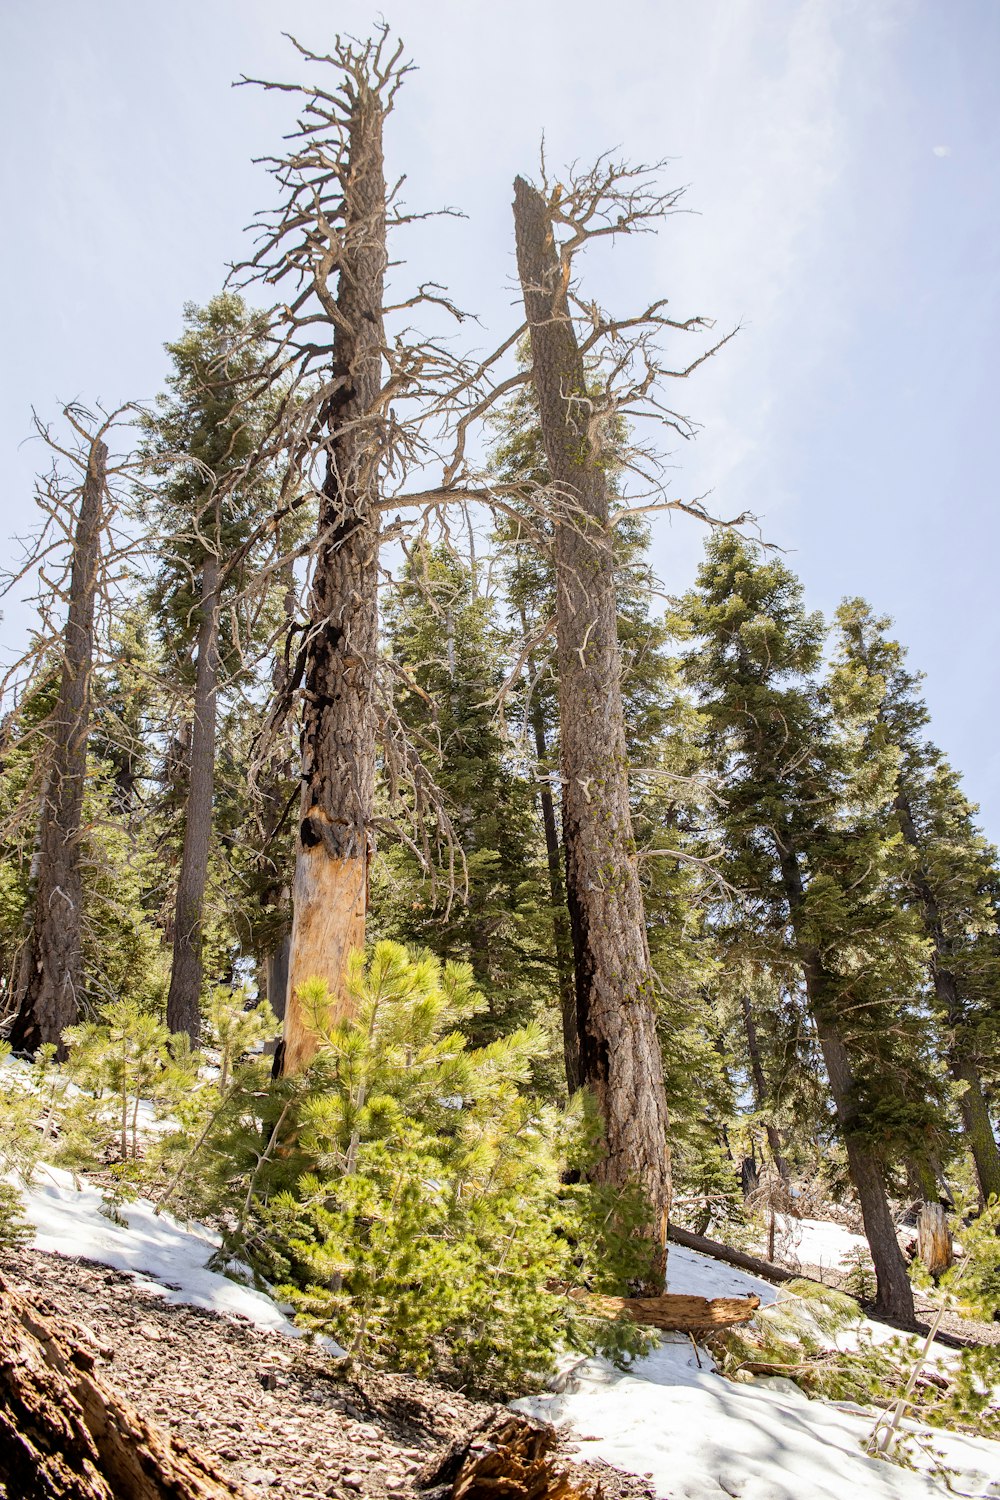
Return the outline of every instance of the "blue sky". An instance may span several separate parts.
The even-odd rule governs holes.
[[[581,266],[591,291],[616,309],[669,295],[674,312],[714,314],[721,328],[742,322],[741,336],[678,395],[678,405],[702,424],[699,439],[675,453],[677,494],[711,493],[720,513],[752,508],[805,581],[810,604],[830,611],[845,593],[861,593],[894,618],[914,664],[925,671],[936,737],[962,770],[992,838],[1000,839],[996,574],[1000,544],[994,447],[1000,340],[1000,108],[996,101],[1000,5],[982,0],[607,0],[503,0],[401,0],[385,13],[419,67],[401,95],[389,138],[390,166],[407,173],[411,206],[460,205],[469,217],[416,230],[409,246],[415,273],[448,281],[459,301],[482,316],[484,345],[515,316],[510,201],[514,173],[534,171],[543,129],[552,164],[618,147],[633,159],[672,158],[667,181],[689,184],[688,208],[658,235]],[[210,298],[244,245],[242,226],[271,199],[271,183],[250,158],[271,151],[290,118],[287,99],[229,85],[241,73],[296,77],[297,61],[280,31],[289,30],[320,52],[335,29],[366,34],[377,13],[364,4],[315,0],[91,0],[5,0],[2,185],[9,223],[0,248],[6,354],[0,410],[0,468],[6,533],[31,524],[30,478],[43,455],[26,437],[32,405],[52,416],[62,401],[153,397],[166,370],[162,342],[178,333],[183,302]],[[655,560],[670,589],[690,582],[703,538],[694,521],[657,524]]]

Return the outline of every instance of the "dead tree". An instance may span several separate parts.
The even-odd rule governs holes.
[[[639,1182],[645,1188],[663,1239],[670,1200],[666,1105],[646,928],[630,811],[609,494],[600,448],[593,445],[584,361],[570,314],[567,283],[546,201],[520,177],[514,185],[517,258],[531,340],[532,368],[551,483],[573,506],[554,533],[563,822],[568,898],[576,964],[576,998],[580,1077],[596,1094],[605,1126],[606,1149],[600,1175],[612,1183]]]
[[[428,302],[455,311],[434,288],[423,288],[393,309],[385,306],[389,230],[408,221],[384,175],[383,128],[408,67],[385,28],[364,44],[338,38],[331,56],[321,57],[294,43],[307,62],[334,66],[339,79],[333,88],[242,80],[292,92],[305,101],[288,153],[269,164],[282,192],[282,207],[258,221],[258,249],[237,275],[295,289],[277,315],[275,372],[291,386],[275,441],[288,452],[288,489],[302,491],[303,477],[316,472],[318,521],[310,552],[311,588],[302,642],[273,721],[278,722],[296,691],[300,699],[302,792],[299,812],[282,1067],[295,1072],[307,1064],[317,1044],[299,1002],[299,988],[307,979],[323,978],[338,1003],[344,1003],[344,975],[349,954],[365,945],[370,863],[374,848],[376,765],[380,745],[391,790],[404,783],[421,812],[430,793],[422,767],[401,741],[379,662],[378,609],[385,508],[434,509],[437,496],[400,497],[400,486],[413,458],[424,459],[414,421],[398,416],[396,405],[427,398],[445,374],[452,381],[455,361],[442,349],[387,330],[387,316]]]
[[[118,414],[98,420],[80,407],[67,407],[64,414],[73,434],[74,447],[62,447],[36,419],[37,430],[76,473],[78,483],[68,485],[56,470],[40,484],[36,497],[48,521],[18,578],[35,569],[43,589],[38,598],[42,618],[32,647],[17,664],[23,675],[14,695],[20,700],[55,668],[60,679],[55,704],[38,732],[39,761],[44,768],[33,875],[31,928],[22,951],[16,988],[17,1007],[9,1035],[15,1049],[33,1053],[44,1043],[61,1048],[62,1031],[77,1019],[83,987],[83,880],[81,870],[81,843],[95,649],[95,620],[116,546],[105,546],[115,507],[109,492],[108,434]],[[55,626],[50,612],[62,602],[67,612],[61,631]],[[61,570],[54,576],[47,571],[61,552]]]

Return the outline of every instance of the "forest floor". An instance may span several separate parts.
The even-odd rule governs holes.
[[[290,1335],[256,1326],[238,1314],[223,1315],[203,1308],[165,1302],[162,1296],[140,1288],[131,1275],[88,1261],[32,1249],[0,1259],[0,1269],[20,1291],[49,1306],[56,1317],[76,1326],[82,1341],[96,1352],[101,1373],[150,1420],[213,1456],[252,1493],[274,1497],[397,1500],[415,1492],[423,1466],[477,1426],[491,1408],[444,1388],[406,1376],[370,1372],[346,1376],[343,1362]],[[644,1480],[598,1461],[586,1465],[608,1500],[648,1500],[654,1492]]]

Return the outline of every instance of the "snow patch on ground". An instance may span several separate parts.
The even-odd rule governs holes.
[[[521,1400],[514,1405],[561,1428],[569,1440],[577,1439],[579,1459],[601,1458],[622,1469],[649,1478],[658,1495],[674,1500],[874,1500],[921,1500],[951,1494],[1000,1498],[1000,1443],[911,1425],[915,1462],[929,1470],[937,1457],[959,1478],[952,1489],[931,1474],[864,1457],[863,1449],[875,1421],[876,1412],[807,1398],[790,1380],[763,1380],[737,1385],[713,1372],[710,1355],[694,1351],[689,1340],[666,1336],[659,1347],[624,1374],[600,1359],[584,1362],[563,1379],[561,1392]],[[672,1245],[668,1259],[669,1290],[708,1297],[757,1294],[765,1306],[777,1301],[776,1287],[698,1253]],[[839,1226],[814,1222],[827,1252],[841,1244],[838,1235],[857,1241]],[[864,1321],[874,1333],[892,1336],[892,1331]]]
[[[553,1423],[579,1442],[578,1459],[601,1458],[626,1471],[648,1476],[658,1495],[674,1500],[857,1500],[925,1500],[951,1493],[981,1497],[1000,1496],[1000,1443],[924,1429],[926,1440],[961,1477],[956,1491],[929,1476],[865,1457],[861,1449],[872,1427],[873,1415],[808,1398],[786,1381],[777,1390],[764,1384],[736,1385],[711,1372],[706,1354],[700,1370],[690,1343],[664,1343],[626,1375],[595,1359],[575,1372],[572,1391],[521,1400],[517,1408]]]
[[[142,1290],[163,1296],[168,1301],[201,1307],[229,1317],[244,1317],[259,1328],[297,1336],[302,1334],[270,1296],[209,1269],[207,1263],[220,1245],[219,1237],[199,1224],[183,1224],[165,1212],[157,1216],[152,1203],[140,1199],[119,1209],[126,1225],[115,1224],[101,1212],[104,1199],[99,1188],[79,1186],[71,1173],[44,1164],[37,1169],[31,1186],[24,1191],[25,1215],[35,1228],[35,1249],[83,1258],[132,1274]],[[343,1353],[332,1341],[324,1341],[329,1353]]]

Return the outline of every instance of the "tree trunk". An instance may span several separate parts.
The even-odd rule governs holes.
[[[992,1195],[1000,1196],[1000,1154],[994,1134],[989,1110],[977,1069],[971,1061],[953,1055],[949,1060],[949,1070],[953,1079],[965,1085],[965,1089],[959,1101],[959,1108],[966,1137],[975,1163],[980,1189],[981,1200],[984,1206]]]
[[[167,1002],[167,1024],[170,1031],[187,1033],[194,1047],[199,1043],[201,1018],[203,916],[212,830],[217,727],[219,563],[217,556],[206,553],[203,563],[188,789],[186,801],[184,842],[175,905],[172,969]]]
[[[265,985],[266,997],[277,1019],[283,1022],[286,1007],[291,946],[291,933],[289,929],[283,935],[276,948],[267,955],[265,961]]]
[[[853,1069],[836,1020],[837,1003],[833,981],[824,968],[818,952],[805,941],[799,946],[808,1001],[819,1039],[841,1135],[846,1150],[851,1178],[857,1193],[876,1276],[876,1314],[909,1325],[915,1324],[915,1310],[911,1285],[890,1212],[881,1161],[858,1132]],[[797,856],[786,845],[779,848],[782,876],[793,929],[799,935],[804,892]]]
[[[955,1038],[948,1050],[947,1062],[951,1077],[966,1086],[959,1105],[964,1131],[973,1157],[983,1204],[994,1194],[1000,1195],[1000,1149],[994,1134],[977,1067],[962,1047],[960,1030],[962,1009],[957,979],[947,964],[947,954],[939,907],[929,882],[919,862],[912,882],[922,910],[925,929],[932,943],[931,975],[936,995]],[[904,840],[920,857],[921,847],[909,800],[901,789],[894,803]]]
[[[918,1215],[917,1226],[918,1255],[926,1270],[936,1280],[953,1265],[954,1257],[952,1239],[944,1209],[940,1203],[923,1203]]]
[[[94,619],[100,557],[100,543],[108,448],[100,439],[92,441],[75,530],[68,616],[64,634],[62,677],[58,699],[48,727],[52,745],[52,759],[43,794],[31,932],[20,969],[19,1005],[9,1038],[14,1049],[34,1053],[41,1044],[54,1043],[63,1057],[62,1031],[77,1020],[82,984],[82,884],[79,841],[82,816],[90,722]]]
[[[0,1277],[0,1477],[11,1500],[238,1500],[248,1492],[226,1478],[213,1463],[150,1424],[95,1371],[95,1357],[52,1318],[43,1314]]]
[[[572,398],[586,398],[585,371],[569,312],[566,285],[547,207],[539,193],[520,178],[516,179],[514,211],[518,267],[530,332],[532,367],[548,468],[560,508],[554,519],[563,829],[569,909],[574,952],[581,1082],[595,1091],[605,1128],[605,1154],[597,1178],[617,1186],[632,1182],[645,1190],[653,1213],[653,1229],[665,1252],[670,1193],[666,1102],[645,920],[631,820],[608,488],[601,453],[593,446],[584,411]]]
[[[376,723],[373,699],[378,632],[379,476],[382,431],[378,405],[382,382],[383,292],[387,258],[381,101],[368,85],[359,81],[350,124],[344,196],[344,224],[333,350],[333,374],[341,382],[327,413],[327,472],[322,494],[310,610],[302,732],[302,794],[293,896],[293,918],[282,1068],[293,1073],[308,1065],[318,1043],[297,996],[302,982],[315,977],[325,980],[339,1014],[345,1010],[344,974],[350,952],[364,947],[376,764]]]
[[[749,997],[744,994],[740,999],[748,1050],[756,1109],[760,1113],[767,1107],[768,1092],[761,1058],[758,1035]],[[782,1180],[787,1187],[790,1181],[789,1167],[782,1153],[781,1134],[772,1122],[765,1121],[765,1130],[772,1158]]]
[[[542,779],[539,795],[546,849],[552,915],[553,941],[559,986],[565,1071],[568,1093],[573,1095],[580,1086],[579,1038],[577,1033],[576,998],[573,968],[573,951],[563,875],[563,857],[559,839],[554,800],[549,780]],[[548,753],[542,704],[536,701],[532,707],[531,719],[538,765],[541,770],[546,767]]]

